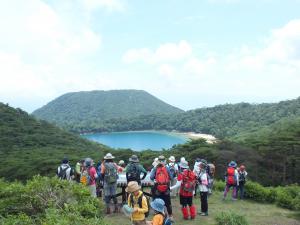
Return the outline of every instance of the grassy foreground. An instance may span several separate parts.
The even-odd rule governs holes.
[[[300,213],[284,209],[271,204],[264,204],[246,200],[242,201],[231,201],[228,195],[228,199],[224,201],[221,200],[222,193],[218,192],[214,192],[214,193],[209,199],[209,217],[203,217],[197,216],[194,221],[189,220],[187,221],[182,219],[181,208],[178,198],[172,200],[174,218],[177,225],[194,225],[198,224],[205,225],[212,225],[216,224],[215,217],[218,213],[223,212],[233,211],[238,214],[245,216],[249,224],[262,225],[300,225]],[[114,225],[131,225],[130,221],[127,217],[120,213],[118,214],[113,214],[105,217],[105,221],[109,224]],[[197,207],[197,211],[200,206],[199,195],[194,201]],[[148,219],[152,218],[151,213]]]

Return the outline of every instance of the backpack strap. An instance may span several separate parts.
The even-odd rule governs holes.
[[[138,199],[138,204],[141,209],[142,207],[142,200],[144,196],[144,194],[142,194]]]
[[[134,194],[130,193],[130,205],[133,209],[134,206],[134,202],[133,195]]]

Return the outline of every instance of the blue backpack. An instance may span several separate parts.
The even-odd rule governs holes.
[[[163,225],[172,225],[172,223],[169,217],[165,217],[163,223]]]

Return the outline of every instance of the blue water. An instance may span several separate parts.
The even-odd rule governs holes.
[[[144,131],[137,132],[122,132],[102,133],[86,134],[82,136],[88,139],[104,144],[113,148],[129,148],[133,150],[140,151],[148,149],[155,150],[159,151],[159,150],[172,148],[170,147],[174,146],[172,145],[185,143],[189,139],[184,136],[166,132]]]

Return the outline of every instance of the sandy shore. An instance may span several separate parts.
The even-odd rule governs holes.
[[[206,140],[208,144],[209,143],[215,143],[217,140],[217,138],[212,135],[206,134],[197,133],[193,132],[187,132],[182,134],[186,135],[188,138],[193,139],[199,139],[201,138]]]

